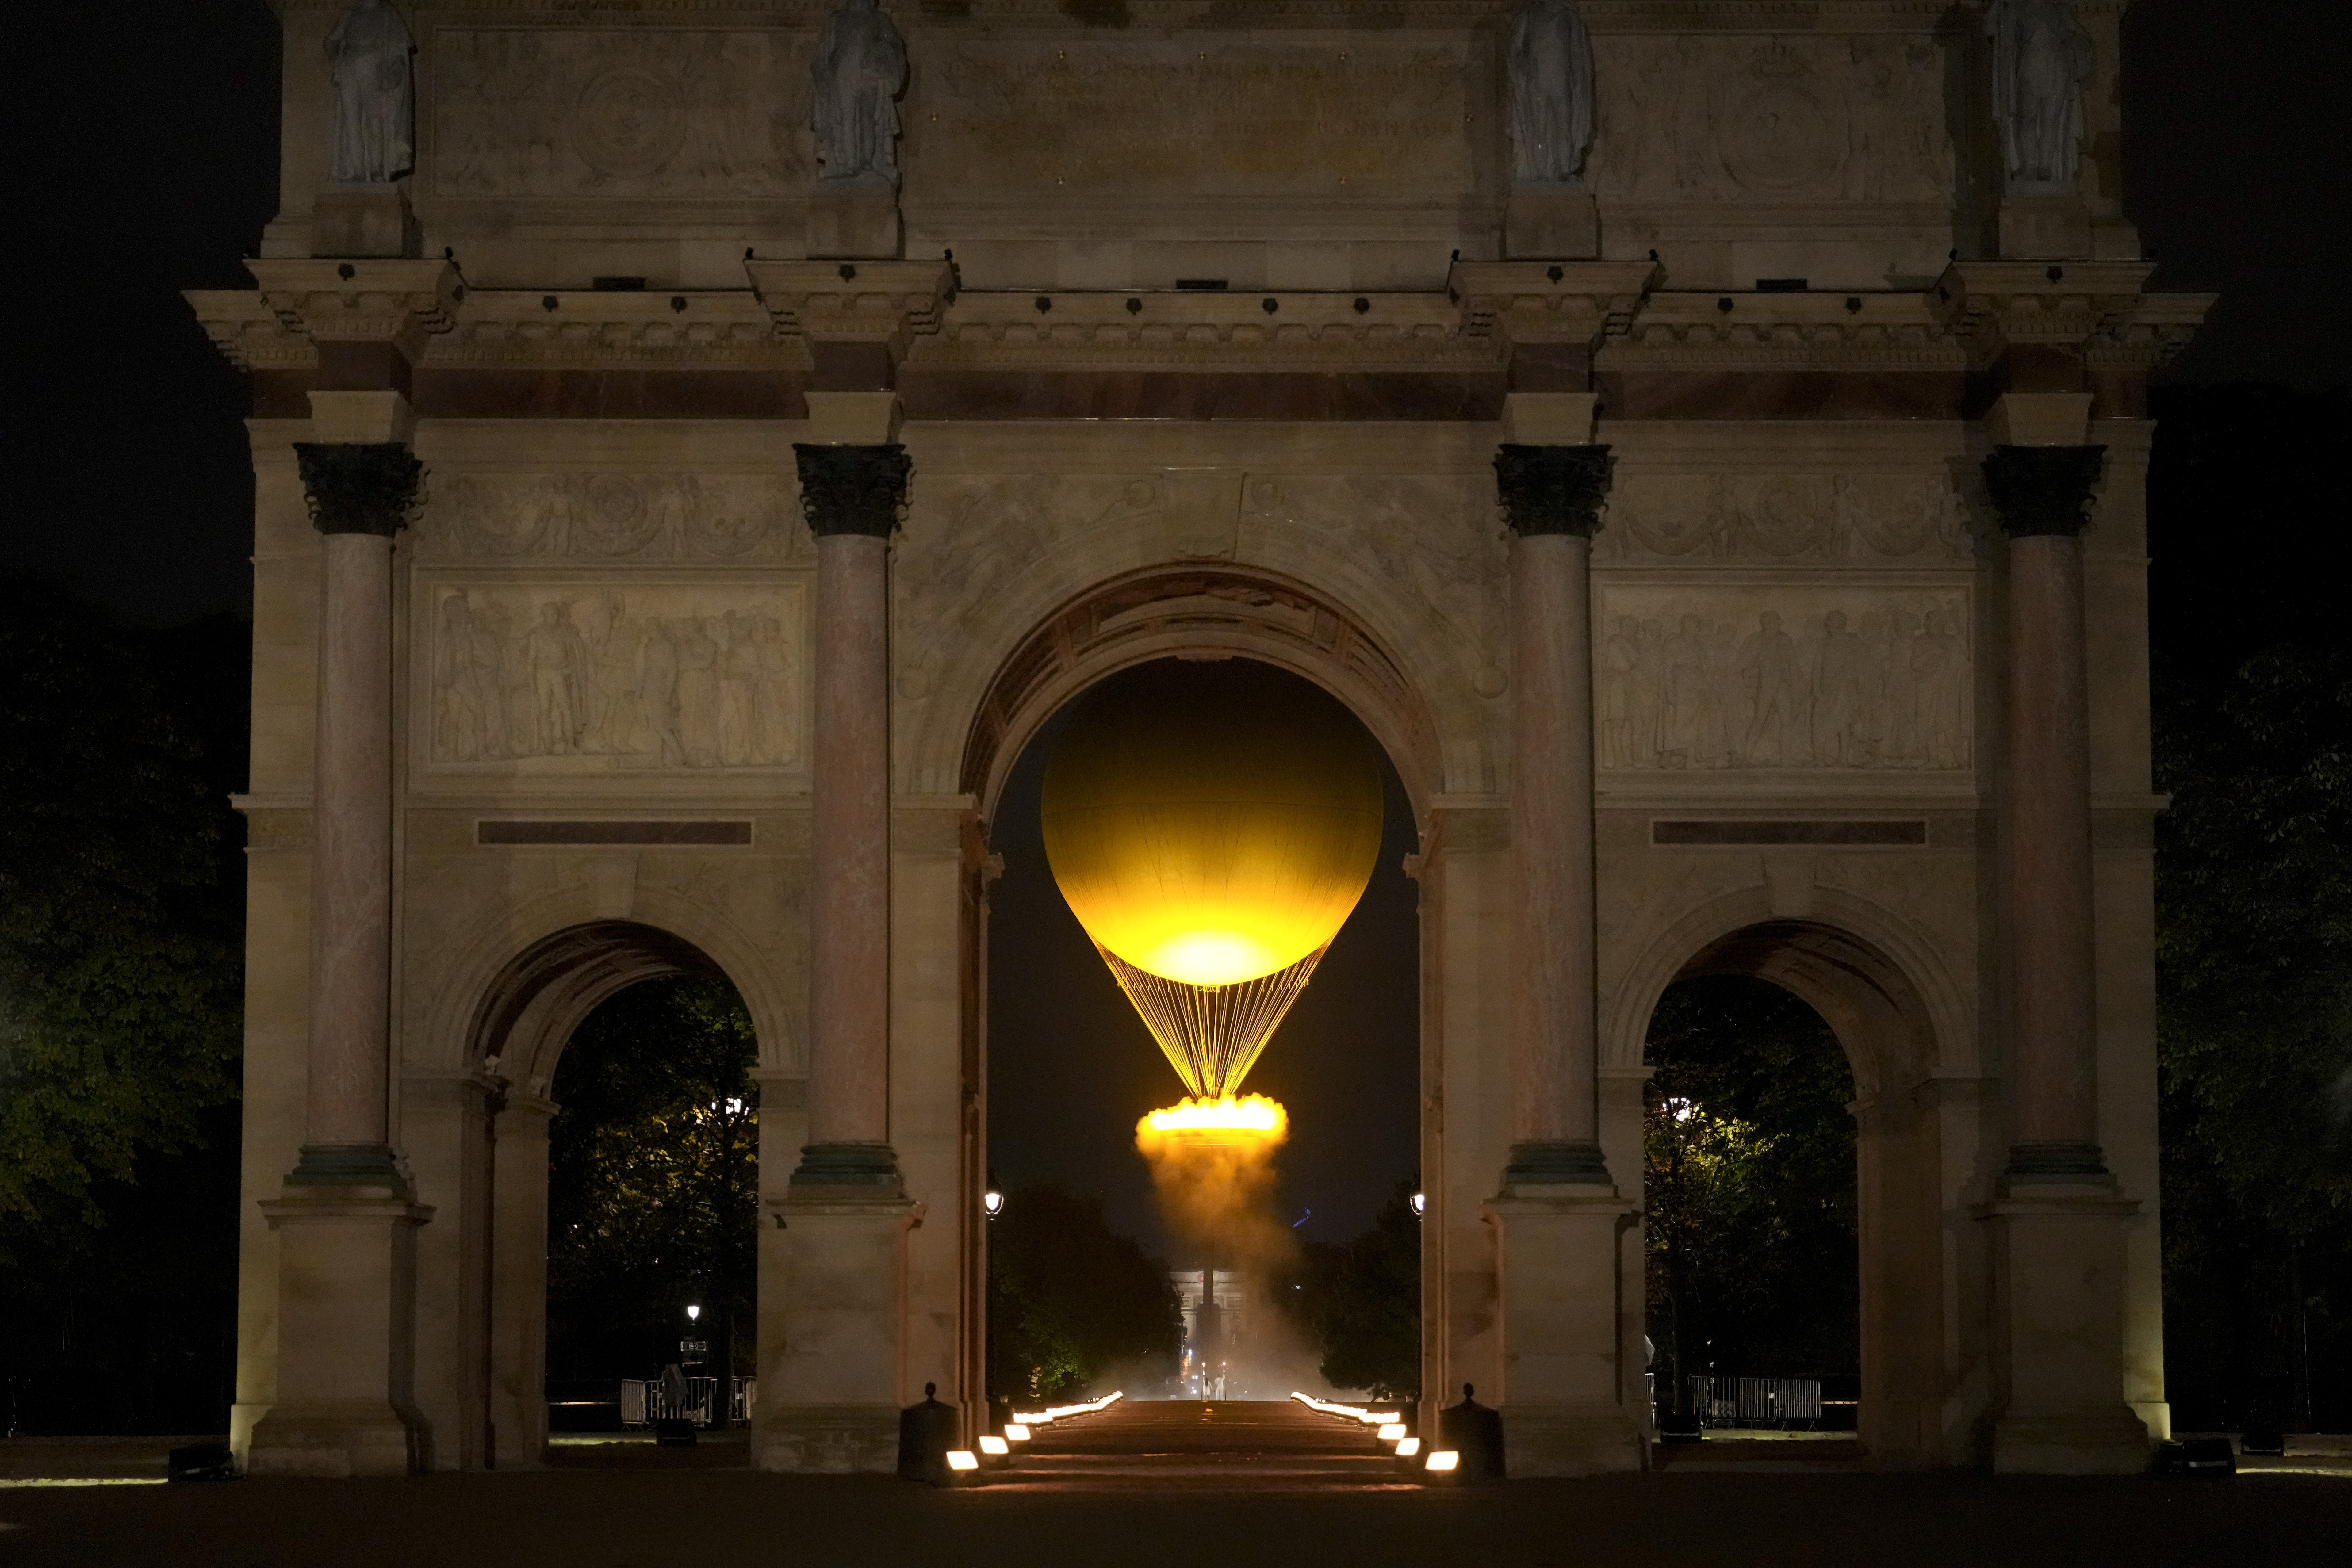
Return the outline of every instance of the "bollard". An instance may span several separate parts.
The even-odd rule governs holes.
[[[955,1445],[958,1435],[957,1409],[935,1399],[936,1383],[926,1383],[924,1401],[902,1409],[900,1418],[898,1473],[903,1479],[938,1483],[948,1479],[948,1453]]]
[[[1463,1401],[1441,1411],[1437,1448],[1460,1454],[1458,1470],[1463,1479],[1474,1482],[1502,1479],[1507,1475],[1501,1413],[1475,1401],[1475,1385],[1465,1383]]]

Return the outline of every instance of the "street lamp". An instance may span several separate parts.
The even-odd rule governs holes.
[[[1410,1201],[1412,1208],[1417,1218],[1423,1217],[1425,1213],[1427,1201],[1425,1193],[1417,1191],[1412,1195]]]
[[[985,1192],[983,1198],[983,1207],[987,1217],[992,1220],[1002,1213],[1004,1204],[1004,1197],[1002,1192],[992,1188]]]

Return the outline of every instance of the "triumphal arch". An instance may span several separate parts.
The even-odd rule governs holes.
[[[1342,697],[1390,751],[1417,812],[1422,932],[1425,1389],[1473,1383],[1503,1410],[1517,1474],[1644,1466],[1640,1126],[1645,1019],[1678,976],[1751,972],[1812,1003],[1852,1056],[1859,1121],[1865,1444],[1876,1465],[2134,1470],[2167,1422],[2160,1346],[2144,559],[2145,386],[2210,301],[2155,292],[2120,197],[2116,0],[1066,0],[282,1],[282,204],[246,289],[190,297],[252,386],[256,598],[241,1347],[235,1441],[254,1471],[341,1474],[532,1463],[541,1452],[548,1085],[570,1030],[605,996],[649,975],[723,972],[757,1023],[762,1095],[757,1462],[779,1469],[887,1468],[898,1409],[929,1383],[978,1422],[991,811],[1018,749],[1054,709],[1112,670],[1170,653],[1269,661]]]

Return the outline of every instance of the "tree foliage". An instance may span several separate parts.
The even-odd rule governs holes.
[[[1847,1110],[1854,1092],[1844,1051],[1817,1013],[1776,986],[1741,977],[1711,977],[1683,981],[1667,989],[1652,1018],[1647,1050],[1653,1069],[1644,1123],[1649,1309],[1663,1368],[1662,1397],[1689,1375],[1770,1375],[1852,1374],[1859,1364],[1855,1132]]]
[[[1345,1244],[1307,1243],[1296,1280],[1297,1292],[1276,1291],[1278,1299],[1288,1294],[1295,1317],[1321,1355],[1319,1373],[1335,1388],[1365,1390],[1376,1400],[1417,1398],[1421,1378],[1421,1220],[1411,1206],[1417,1181],[1400,1182],[1369,1228]]]
[[[1012,1192],[989,1230],[989,1382],[992,1395],[1026,1402],[1104,1392],[1098,1385],[1114,1372],[1155,1380],[1171,1375],[1181,1343],[1181,1315],[1167,1265],[1111,1228],[1099,1203],[1047,1186]]]
[[[45,1226],[96,1220],[92,1183],[131,1179],[142,1151],[185,1149],[198,1139],[204,1110],[234,1098],[242,971],[236,895],[224,888],[219,847],[229,831],[225,801],[211,789],[194,727],[166,706],[152,664],[137,641],[40,579],[0,577],[0,1210]]]
[[[245,781],[249,627],[224,616],[157,632],[121,628],[48,581],[0,575],[0,1429],[46,1433],[223,1430],[234,1358],[243,864],[241,826],[226,798]]]
[[[688,977],[640,983],[607,1000],[579,1026],[561,1059],[551,1092],[560,1108],[550,1131],[549,1360],[551,1375],[587,1379],[644,1375],[677,1358],[688,1303],[704,1307],[698,1333],[741,1374],[751,1370],[758,1228],[756,1042],[748,1015],[731,986],[718,978]]]
[[[2168,1333],[2179,1415],[2200,1425],[2341,1420],[2352,1416],[2352,652],[2278,645],[2222,677],[2198,677],[2174,668],[2159,685],[2157,784],[2173,798],[2158,828],[2159,1046]]]

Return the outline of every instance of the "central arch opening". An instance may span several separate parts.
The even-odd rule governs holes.
[[[987,1167],[1003,1208],[989,1228],[989,1392],[1000,1403],[1124,1390],[1130,1397],[1282,1399],[1296,1388],[1415,1393],[1419,1380],[1418,1094],[1420,1073],[1419,936],[1415,890],[1403,867],[1416,841],[1413,809],[1393,762],[1375,740],[1382,809],[1378,854],[1363,893],[1241,1087],[1285,1106],[1288,1130],[1246,1238],[1228,1227],[1213,1241],[1170,1216],[1137,1143],[1139,1120],[1187,1092],[1054,878],[1040,810],[1049,762],[1082,702],[1136,700],[1202,671],[1338,706],[1323,688],[1268,662],[1161,658],[1066,687],[1011,761],[989,819],[989,842],[1003,867],[990,894],[987,929]]]

